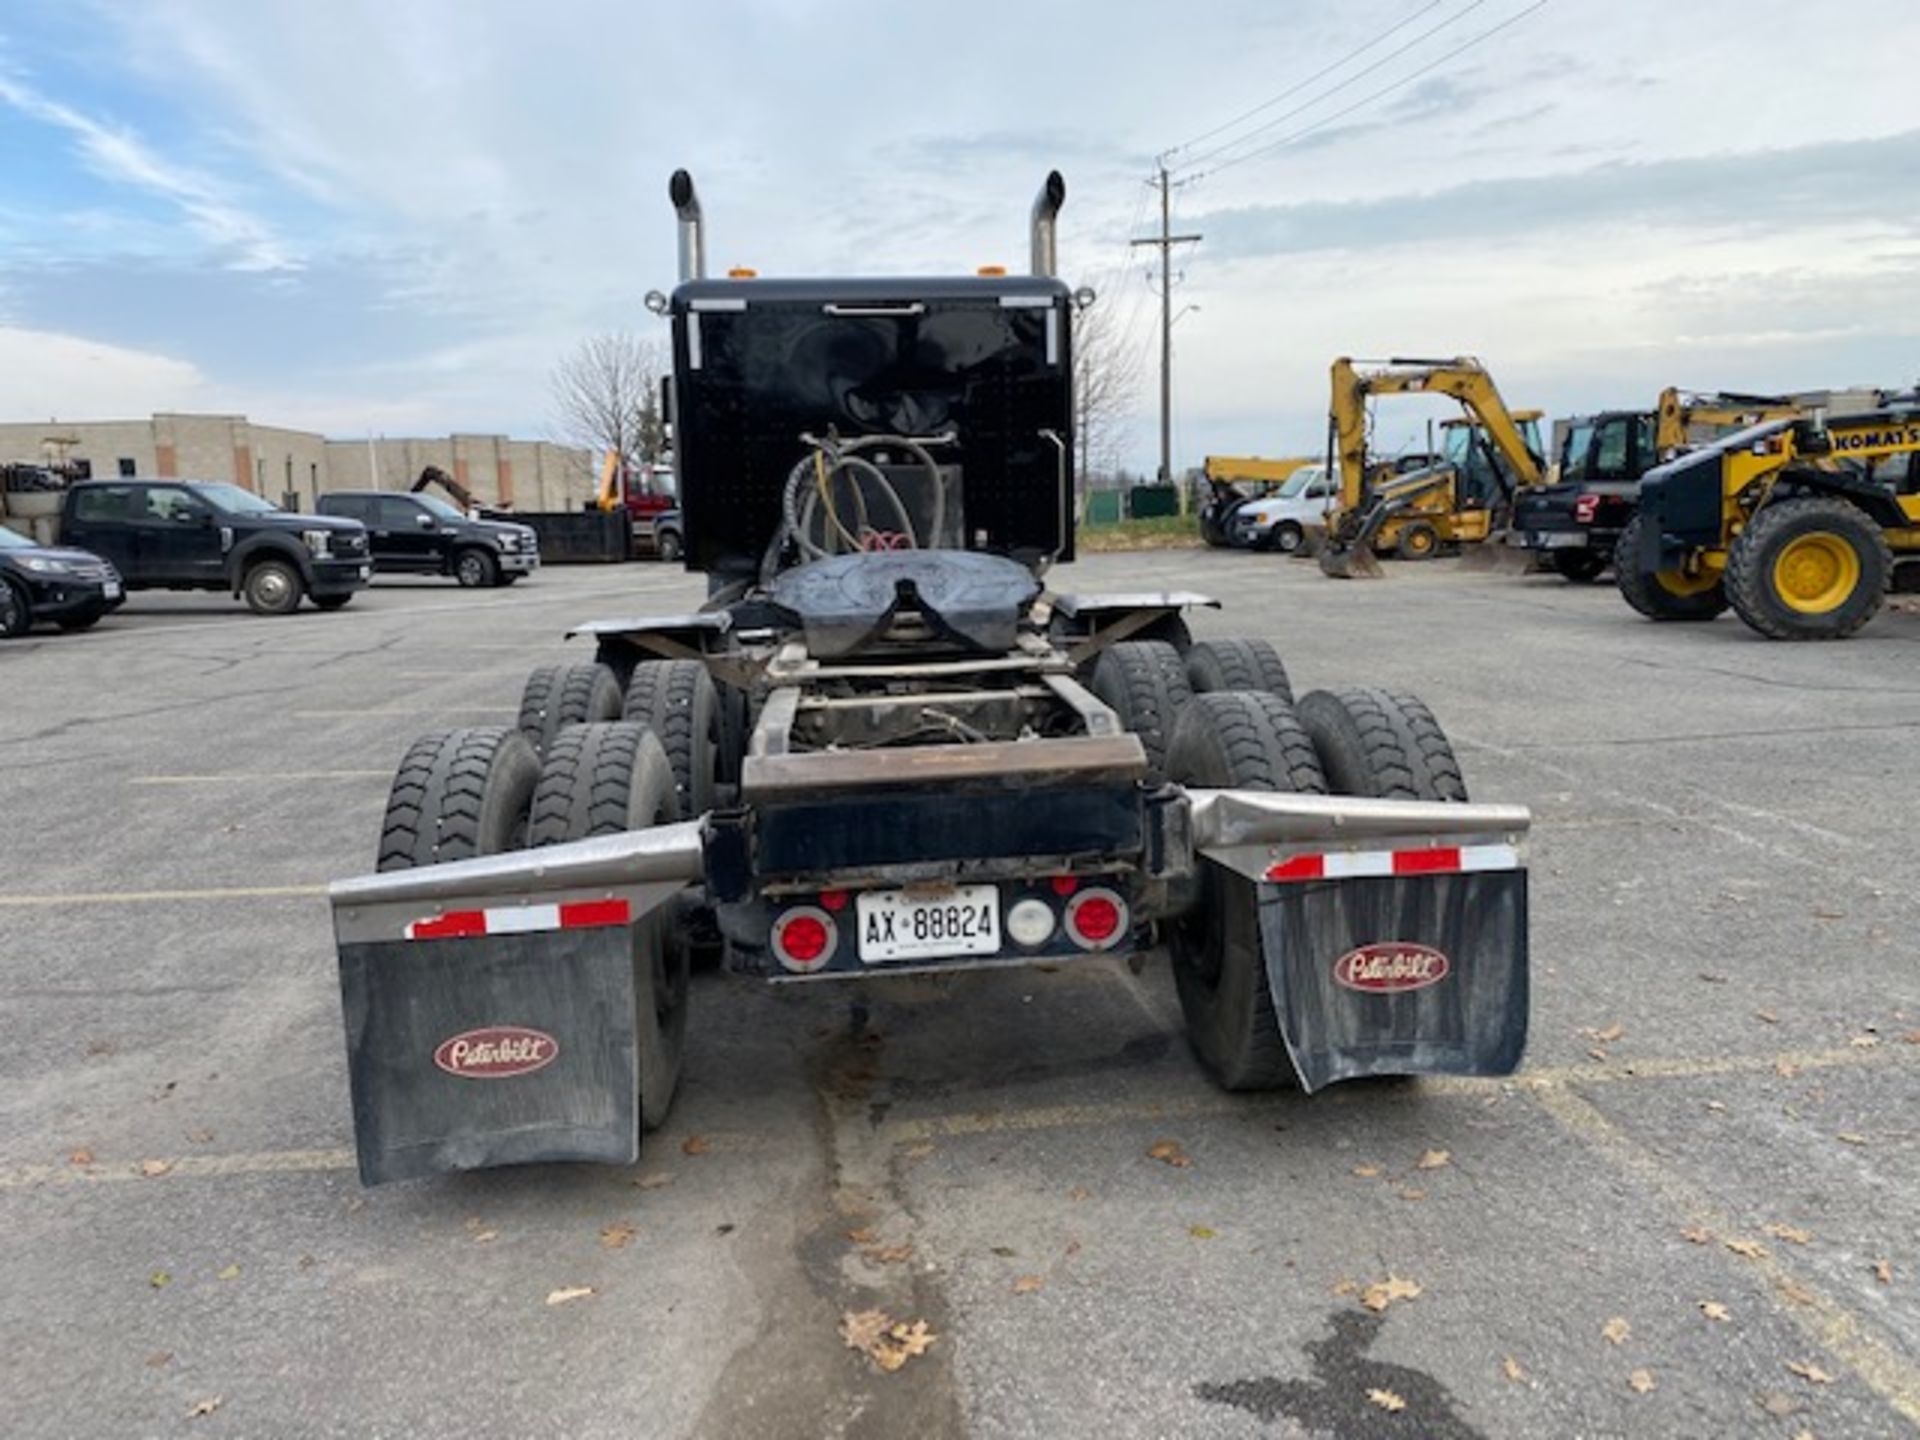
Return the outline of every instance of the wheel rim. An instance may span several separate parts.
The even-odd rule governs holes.
[[[19,604],[15,591],[10,584],[0,581],[0,632],[11,633],[19,623]]]
[[[269,567],[256,572],[253,582],[254,592],[262,603],[271,606],[279,606],[286,602],[291,588],[285,573],[276,568]]]
[[[483,576],[483,568],[479,557],[469,554],[460,561],[460,580],[470,585],[478,585]]]
[[[1787,608],[1802,614],[1826,614],[1838,608],[1854,593],[1860,581],[1861,565],[1857,552],[1843,537],[1829,532],[1815,532],[1794,538],[1776,555],[1772,568],[1773,588]]]
[[[1276,547],[1282,551],[1290,553],[1298,548],[1301,542],[1301,534],[1297,531],[1289,527],[1280,532],[1276,537]]]
[[[1662,570],[1655,573],[1654,579],[1658,587],[1670,595],[1680,598],[1689,598],[1711,592],[1719,583],[1719,576],[1704,570],[1691,576],[1683,571]]]
[[[1425,555],[1432,549],[1434,542],[1434,537],[1431,531],[1417,530],[1410,533],[1405,540],[1410,552],[1417,555]]]

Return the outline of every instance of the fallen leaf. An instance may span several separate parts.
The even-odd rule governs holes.
[[[734,1223],[722,1223],[715,1226],[715,1235],[723,1237],[729,1235],[735,1231],[737,1227]]]
[[[1791,1394],[1775,1391],[1756,1397],[1756,1401],[1768,1414],[1781,1418],[1788,1417],[1805,1407]]]
[[[1368,1390],[1367,1395],[1371,1403],[1390,1413],[1396,1413],[1406,1408],[1406,1401],[1398,1394],[1389,1390],[1374,1388]]]
[[[1835,1137],[1842,1143],[1854,1146],[1864,1147],[1869,1145],[1870,1141],[1865,1135],[1854,1132],[1841,1132]]]
[[[1217,1232],[1212,1228],[1201,1225],[1192,1225],[1189,1231],[1190,1235],[1194,1238],[1202,1240],[1209,1240],[1217,1238]]]
[[[169,1272],[162,1270],[156,1270],[150,1274],[148,1284],[155,1289],[163,1288],[170,1284],[172,1278]]]
[[[877,1235],[869,1227],[858,1227],[845,1232],[847,1239],[857,1245],[865,1246],[877,1243],[878,1239]]]
[[[1775,1282],[1776,1288],[1782,1297],[1795,1305],[1810,1306],[1814,1304],[1814,1295],[1797,1281],[1786,1277],[1780,1277]]]
[[[1091,1198],[1092,1192],[1084,1186],[1074,1186],[1068,1193],[1068,1199],[1075,1202],[1081,1202]]]
[[[622,1249],[634,1239],[638,1232],[634,1225],[626,1221],[619,1221],[603,1227],[599,1233],[600,1245],[610,1250]]]
[[[1878,1035],[1860,1034],[1850,1038],[1849,1044],[1856,1048],[1868,1048],[1876,1046],[1880,1043]]]
[[[230,1281],[239,1278],[242,1272],[241,1267],[237,1264],[229,1264],[217,1273],[217,1278],[223,1281]]]
[[[1698,1305],[1703,1315],[1710,1320],[1724,1323],[1730,1321],[1730,1313],[1724,1305],[1714,1301],[1699,1301]]]
[[[863,1249],[862,1254],[869,1261],[880,1264],[891,1264],[902,1263],[911,1257],[914,1252],[914,1245],[910,1242],[904,1242],[896,1245],[886,1246],[873,1246]]]
[[[214,1396],[194,1403],[186,1413],[188,1418],[197,1418],[210,1415],[223,1406],[223,1396]]]
[[[937,1337],[929,1330],[925,1320],[908,1323],[895,1321],[882,1310],[847,1312],[843,1315],[840,1332],[848,1348],[862,1351],[883,1371],[896,1372],[911,1358],[924,1354]]]
[[[1589,1049],[1588,1054],[1589,1058],[1599,1062],[1605,1062],[1609,1057],[1608,1051],[1596,1047]]]
[[[1697,978],[1705,983],[1716,984],[1725,984],[1728,980],[1727,975],[1709,972],[1697,972]]]
[[[1185,1153],[1179,1142],[1174,1140],[1162,1140],[1151,1146],[1146,1153],[1150,1157],[1175,1168],[1191,1168],[1194,1162]]]
[[[1418,1283],[1391,1275],[1384,1280],[1367,1286],[1360,1294],[1360,1303],[1368,1309],[1377,1313],[1384,1311],[1396,1300],[1410,1300],[1419,1296],[1423,1289]]]
[[[1064,1248],[1063,1253],[1066,1257],[1071,1257],[1079,1253],[1082,1247],[1081,1242],[1077,1239],[1071,1239]]]
[[[1684,1239],[1695,1245],[1703,1245],[1711,1243],[1714,1238],[1713,1231],[1704,1227],[1690,1227],[1681,1232]]]
[[[173,1168],[173,1164],[165,1160],[152,1159],[141,1162],[139,1169],[141,1175],[148,1178],[157,1178],[170,1172]]]
[[[644,1191],[662,1188],[673,1183],[673,1175],[666,1173],[652,1173],[635,1178],[631,1183],[634,1187]]]
[[[1429,1149],[1422,1154],[1416,1163],[1416,1170],[1431,1170],[1441,1168],[1450,1164],[1450,1151],[1442,1149]]]
[[[1657,1383],[1652,1373],[1644,1367],[1631,1372],[1628,1377],[1628,1384],[1635,1392],[1643,1395],[1652,1392],[1656,1387]]]
[[[1763,1227],[1765,1232],[1781,1240],[1797,1245],[1807,1245],[1813,1238],[1809,1231],[1782,1223],[1772,1223]]]
[[[1769,1010],[1755,1011],[1755,1018],[1767,1024],[1779,1024],[1778,1014]]]
[[[1589,1032],[1594,1041],[1601,1044],[1610,1044],[1618,1041],[1624,1037],[1626,1033],[1625,1027],[1617,1023],[1600,1030]]]
[[[196,1144],[203,1144],[212,1143],[215,1134],[209,1129],[196,1129],[186,1132],[186,1137],[189,1142]]]
[[[1042,1276],[1035,1274],[1027,1274],[1016,1277],[1011,1286],[1015,1294],[1024,1294],[1036,1292],[1044,1288],[1045,1282]]]
[[[545,1303],[549,1306],[555,1306],[591,1296],[596,1293],[593,1286],[573,1286],[555,1289],[547,1295]]]
[[[1704,1103],[1704,1108],[1712,1112],[1724,1112],[1727,1108],[1724,1102],[1716,1100],[1711,1100]]]
[[[1913,1045],[1920,1045],[1920,1029],[1916,1029],[1904,1033],[1901,1037],[1902,1043]]]
[[[1360,1288],[1357,1282],[1351,1279],[1342,1279],[1332,1286],[1330,1293],[1336,1296],[1348,1296],[1357,1294]]]
[[[1835,920],[1845,918],[1844,912],[1840,912],[1825,908],[1817,907],[1810,912],[1814,918],[1825,920]]]
[[[1616,1316],[1609,1319],[1602,1328],[1603,1338],[1613,1345],[1622,1345],[1631,1335],[1631,1324],[1625,1317]]]
[[[68,1157],[68,1164],[76,1166],[89,1166],[94,1164],[94,1153],[88,1148],[83,1147],[73,1150]]]
[[[1005,1246],[995,1246],[991,1248],[991,1253],[1000,1258],[1015,1258],[1018,1252],[1014,1248]]]
[[[489,1244],[498,1238],[499,1232],[494,1229],[482,1229],[471,1232],[471,1241],[476,1244]]]
[[[1814,1384],[1824,1385],[1833,1383],[1833,1376],[1816,1364],[1809,1362],[1787,1362],[1786,1369]]]
[[[160,1368],[168,1364],[172,1358],[172,1352],[159,1351],[148,1355],[144,1363],[149,1368]]]
[[[1883,1285],[1892,1284],[1893,1272],[1890,1261],[1885,1259],[1880,1259],[1872,1266],[1877,1282]]]
[[[689,1156],[694,1156],[709,1153],[710,1147],[709,1142],[703,1137],[699,1135],[690,1135],[683,1141],[682,1148],[683,1153]]]
[[[1528,1377],[1519,1362],[1511,1355],[1503,1356],[1502,1369],[1507,1380],[1512,1383],[1525,1383]]]
[[[1774,1068],[1775,1073],[1783,1078],[1794,1078],[1798,1076],[1801,1068],[1790,1062],[1782,1060],[1775,1063]]]
[[[1406,1201],[1421,1201],[1425,1199],[1427,1192],[1423,1189],[1412,1187],[1402,1187],[1398,1192],[1400,1198]]]
[[[1382,1173],[1381,1167],[1373,1164],[1363,1164],[1352,1167],[1351,1174],[1357,1178],[1378,1178]]]
[[[1770,1252],[1760,1242],[1743,1238],[1724,1240],[1725,1247],[1731,1252],[1749,1259],[1765,1258]]]

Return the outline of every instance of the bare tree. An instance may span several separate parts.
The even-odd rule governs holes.
[[[1119,310],[1097,302],[1076,315],[1074,337],[1074,407],[1079,453],[1080,497],[1084,497],[1093,473],[1113,470],[1122,458],[1126,437],[1122,421],[1130,413],[1144,375],[1144,350],[1129,343]]]
[[[555,366],[550,382],[558,429],[572,442],[596,450],[616,452],[622,465],[657,461],[665,447],[664,427],[660,411],[660,380],[669,365],[665,344],[657,340],[646,340],[626,332],[608,332],[587,338]]]

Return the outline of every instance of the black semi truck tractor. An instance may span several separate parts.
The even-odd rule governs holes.
[[[534,672],[514,725],[439,729],[414,742],[395,775],[373,874],[331,887],[360,1169],[366,1183],[514,1162],[631,1161],[672,1104],[684,1053],[690,969],[700,955],[770,984],[859,985],[874,976],[1131,958],[1171,964],[1194,1055],[1224,1088],[1319,1087],[1366,1075],[1509,1074],[1521,1060],[1528,1017],[1526,809],[1472,803],[1443,729],[1415,696],[1363,685],[1294,696],[1282,657],[1264,640],[1192,640],[1183,615],[1212,601],[1189,593],[1082,594],[1054,583],[1073,554],[1073,320],[1093,298],[1055,277],[1055,228],[1066,187],[1050,174],[1031,208],[1029,274],[839,280],[709,279],[701,204],[682,171],[669,185],[681,233],[679,287],[649,302],[672,326],[671,396],[688,569],[707,576],[709,598],[696,611],[583,623],[595,659]]]

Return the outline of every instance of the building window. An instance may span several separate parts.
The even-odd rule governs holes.
[[[92,472],[91,461],[87,459],[76,459],[71,462],[73,477],[79,480],[87,480],[92,478]]]
[[[137,472],[136,461],[130,457],[119,457],[117,463],[118,475],[123,478],[131,478],[136,476]]]

